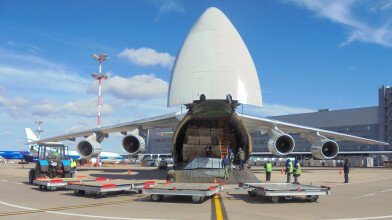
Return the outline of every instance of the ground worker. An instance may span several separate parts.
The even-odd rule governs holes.
[[[245,153],[242,149],[243,148],[239,148],[238,154],[239,162],[240,160],[240,165],[239,170],[244,170]]]
[[[295,160],[293,174],[294,178],[294,182],[295,184],[299,184],[298,179],[299,175],[300,177],[301,171],[301,167],[299,162],[296,158]]]
[[[287,176],[287,181],[285,182],[290,183],[291,181],[291,175],[293,172],[293,165],[290,159],[287,159],[286,164],[286,168],[285,172]]]
[[[74,177],[76,176],[77,170],[77,165],[76,160],[75,162],[72,158],[70,159],[71,163],[70,162],[71,170],[71,176]]]
[[[270,182],[271,179],[272,165],[270,161],[267,161],[267,162],[264,167],[265,168],[266,176],[266,182]]]
[[[230,168],[230,170],[233,170],[234,158],[234,154],[232,151],[229,155],[230,163],[231,163]]]
[[[349,173],[349,166],[348,159],[345,159],[344,164],[344,174],[345,182],[343,183],[348,183],[349,179],[348,175]]]
[[[172,169],[168,171],[166,176],[166,180],[171,182],[175,182],[176,180],[176,171],[173,169]]]
[[[58,159],[59,157],[59,153],[56,151],[55,151],[52,153],[53,159]]]
[[[226,155],[222,161],[222,165],[224,168],[224,179],[227,180],[229,179],[229,170],[231,163],[229,157],[228,159],[228,155]]]

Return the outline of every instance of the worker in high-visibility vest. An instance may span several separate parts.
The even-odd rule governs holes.
[[[295,184],[299,184],[298,179],[301,173],[301,166],[298,160],[296,158],[294,165],[293,175],[294,177],[294,182]]]
[[[76,176],[77,170],[77,165],[76,161],[74,161],[71,157],[71,164],[70,162],[71,168],[71,176],[74,177]]]
[[[287,183],[290,183],[291,181],[291,176],[293,172],[293,165],[290,159],[287,159],[286,164],[286,171],[287,179]]]
[[[266,176],[266,182],[270,182],[271,179],[272,165],[270,161],[267,161],[267,162],[264,167],[265,168]]]
[[[76,160],[75,162],[72,158],[71,160],[71,170],[76,170],[77,169],[77,165]]]

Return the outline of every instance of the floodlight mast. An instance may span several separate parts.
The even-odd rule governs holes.
[[[101,94],[102,80],[106,80],[108,78],[106,74],[104,73],[102,73],[102,63],[109,58],[107,56],[106,54],[95,55],[97,54],[92,54],[92,57],[99,62],[99,73],[93,73],[92,76],[94,79],[98,80],[98,85],[99,83],[98,90],[98,128],[100,128],[101,124],[101,110],[102,106],[101,99]]]
[[[37,129],[34,131],[38,133],[38,139],[40,139],[40,135],[43,131],[41,128],[41,124],[44,122],[41,121],[35,121],[36,125],[37,123],[38,129]]]
[[[99,129],[101,125],[101,105],[102,107],[101,98],[101,94],[102,80],[106,80],[108,78],[106,74],[104,73],[102,73],[102,63],[108,59],[107,55],[106,54],[102,54],[96,55],[98,54],[91,54],[92,58],[93,58],[99,62],[99,73],[93,73],[92,76],[94,79],[98,80],[98,117],[97,121],[98,127]],[[100,162],[99,154],[96,159],[96,165],[99,166]]]

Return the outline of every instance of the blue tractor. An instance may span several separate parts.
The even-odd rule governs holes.
[[[37,178],[67,178],[71,177],[71,161],[67,158],[68,152],[68,147],[60,143],[55,142],[53,143],[45,143],[39,145],[37,159],[35,168],[29,170],[29,183],[33,185],[33,181]]]

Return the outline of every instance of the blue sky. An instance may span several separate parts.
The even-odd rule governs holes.
[[[157,0],[133,1],[8,1],[0,0],[0,121],[0,149],[22,149],[26,139],[23,131],[25,127],[34,127],[37,120],[44,121],[44,137],[96,127],[96,84],[89,75],[98,69],[90,53],[107,53],[110,57],[102,69],[110,75],[110,79],[104,82],[102,122],[103,126],[175,111],[179,108],[166,109],[167,89],[173,62],[183,41],[192,25],[207,8],[213,6],[223,11],[240,33],[252,56],[258,72],[263,94],[264,108],[257,113],[263,116],[307,112],[324,108],[339,109],[378,105],[377,89],[382,85],[392,85],[392,1],[327,1],[315,0],[245,1],[161,1]],[[105,150],[120,152],[120,135],[114,135],[104,143]],[[255,114],[255,109],[248,107],[249,111]]]

